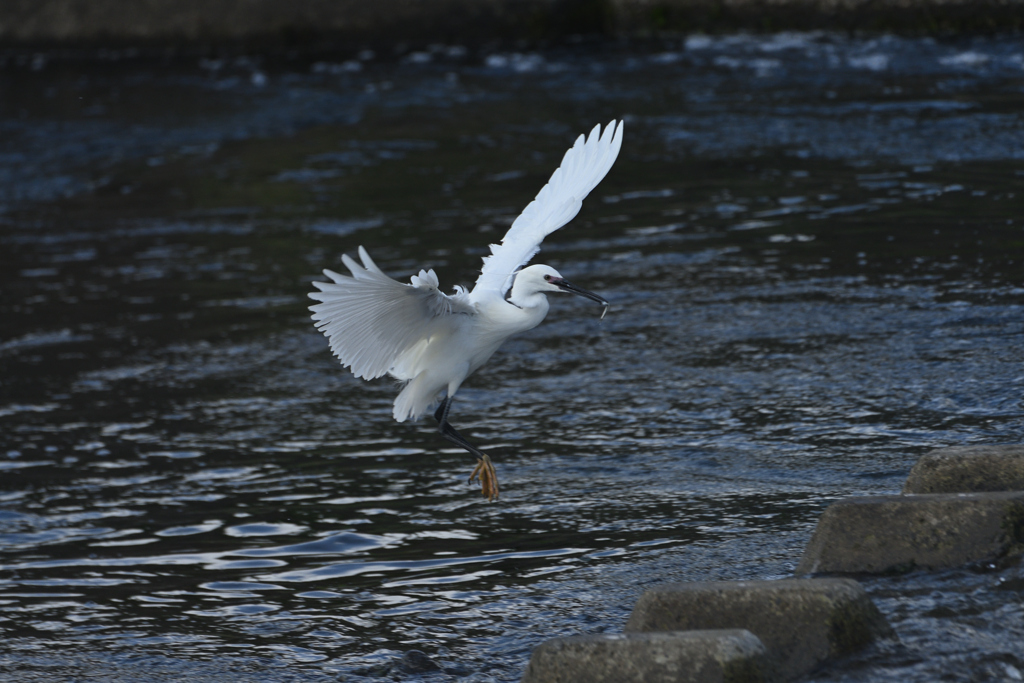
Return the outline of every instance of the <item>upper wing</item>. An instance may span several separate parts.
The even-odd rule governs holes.
[[[536,197],[515,220],[499,245],[491,245],[492,255],[485,257],[482,271],[470,295],[474,302],[495,291],[502,297],[507,292],[516,271],[539,251],[541,243],[545,237],[570,221],[580,210],[582,201],[605,176],[617,158],[622,142],[623,123],[612,120],[601,135],[600,125],[595,126],[586,139],[581,135],[563,157],[562,163]]]
[[[357,376],[371,380],[386,374],[406,350],[452,324],[451,314],[476,312],[461,296],[450,297],[438,291],[438,281],[433,269],[412,277],[412,285],[402,284],[385,275],[370,258],[363,247],[358,247],[362,267],[345,254],[343,261],[353,275],[349,277],[327,270],[323,271],[334,283],[313,282],[318,291],[309,293],[309,297],[322,303],[311,306],[316,327],[328,337],[332,351]]]

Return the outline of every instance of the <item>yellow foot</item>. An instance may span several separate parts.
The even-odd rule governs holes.
[[[490,501],[494,501],[498,499],[499,495],[499,486],[495,469],[488,456],[485,453],[482,458],[478,458],[478,462],[469,479],[469,483],[473,483],[475,480],[479,479],[483,496]]]

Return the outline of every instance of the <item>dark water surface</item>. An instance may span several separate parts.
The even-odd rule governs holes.
[[[362,61],[158,60],[126,53],[7,55],[0,60],[0,673],[4,680],[342,680],[517,681],[534,645],[551,636],[620,630],[642,589],[667,581],[790,576],[821,510],[844,495],[895,493],[918,455],[935,446],[1020,442],[1024,419],[1024,215],[1024,43],[1002,38],[958,42],[781,35],[687,39],[655,46],[591,45],[542,53],[478,53],[447,46],[398,58],[364,55]],[[543,326],[508,343],[458,395],[452,421],[492,453],[503,484],[502,501],[490,505],[465,481],[473,460],[437,437],[430,423],[396,424],[391,420],[392,382],[361,383],[339,367],[305,311],[310,281],[363,243],[387,272],[405,279],[421,267],[435,267],[445,287],[472,282],[486,248],[543,184],[576,134],[620,115],[627,120],[622,156],[573,223],[549,239],[539,259],[614,302],[606,320],[586,301],[558,298]],[[864,581],[900,637],[818,674],[820,681],[1020,680],[1024,671],[1024,569],[1012,563]]]

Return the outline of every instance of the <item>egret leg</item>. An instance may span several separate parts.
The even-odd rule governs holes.
[[[477,464],[470,476],[469,483],[479,479],[483,495],[490,501],[496,500],[499,495],[499,488],[495,469],[488,455],[484,453],[474,446],[447,421],[452,401],[451,397],[445,396],[434,415],[439,424],[438,431],[443,437],[468,451],[477,457]]]

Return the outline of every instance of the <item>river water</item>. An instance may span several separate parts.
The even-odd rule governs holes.
[[[620,631],[641,591],[667,581],[789,577],[824,507],[842,496],[895,493],[918,456],[933,447],[1020,442],[1024,419],[1024,215],[1024,45],[1007,37],[952,41],[782,34],[679,38],[653,44],[588,43],[537,52],[471,50],[451,45],[398,54],[200,58],[123,51],[6,53],[0,58],[0,674],[3,680],[518,681],[536,644],[555,635]],[[508,344],[458,394],[451,421],[492,455],[504,489],[491,505],[466,480],[474,460],[437,437],[431,422],[396,424],[389,415],[394,383],[357,381],[336,363],[306,311],[310,282],[362,243],[388,273],[405,280],[422,266],[435,268],[445,288],[473,282],[482,256],[546,180],[575,135],[619,116],[626,120],[622,156],[574,222],[548,239],[538,259],[613,302],[607,317],[585,299],[556,298],[545,324]],[[862,581],[900,636],[815,674],[818,681],[1020,680],[1024,672],[1024,568],[1010,562]]]

